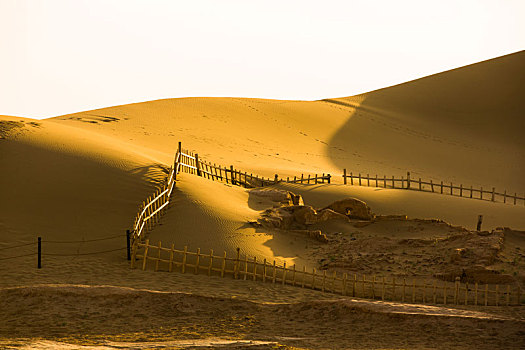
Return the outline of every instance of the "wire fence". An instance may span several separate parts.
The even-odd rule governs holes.
[[[42,268],[42,256],[61,257],[69,257],[82,256],[95,255],[127,250],[128,252],[128,261],[130,256],[130,241],[129,230],[126,235],[116,235],[93,239],[73,240],[44,240],[40,237],[37,237],[37,241],[20,244],[11,245],[0,248],[2,252],[6,251],[11,252],[11,251],[18,252],[18,255],[4,256],[0,256],[0,261],[8,260],[32,256],[37,256],[37,267]],[[43,250],[42,247],[49,244],[53,245],[56,244],[60,245],[67,244],[80,244],[113,240],[118,239],[122,239],[125,238],[127,243],[126,246],[112,249],[100,250],[88,252],[82,252],[78,251],[74,253],[65,253],[53,251],[49,252],[47,250]],[[34,251],[30,253],[20,254],[22,250],[26,250],[31,247]],[[21,248],[28,247],[25,249]]]

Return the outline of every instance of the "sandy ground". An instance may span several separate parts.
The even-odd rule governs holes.
[[[342,185],[342,170],[399,177],[409,171],[417,177],[525,194],[525,158],[523,138],[523,86],[518,78],[524,67],[522,52],[358,96],[317,101],[286,101],[234,98],[194,98],[161,100],[107,108],[41,120],[0,116],[0,277],[2,311],[0,329],[4,347],[21,339],[15,346],[54,348],[62,340],[118,347],[118,341],[162,341],[165,347],[189,347],[164,341],[203,339],[259,340],[306,348],[518,348],[523,345],[522,309],[480,309],[472,318],[444,308],[413,312],[413,307],[401,305],[398,312],[382,304],[334,299],[328,294],[262,285],[200,276],[130,271],[124,256],[124,231],[129,228],[139,205],[166,176],[179,141],[205,159],[269,177],[297,175],[301,173],[333,173],[333,185],[277,185],[301,195],[307,203],[319,208],[348,196],[365,200],[378,215],[404,214],[411,218],[436,218],[473,230],[478,214],[484,214],[484,230],[502,226],[525,231],[525,207],[411,191],[391,190]],[[195,248],[233,251],[238,246],[244,254],[317,267],[322,254],[312,254],[303,239],[254,228],[247,224],[272,203],[257,203],[246,190],[184,174],[179,178],[170,209],[150,236],[151,241]],[[378,237],[424,239],[447,233],[433,226],[415,230],[416,225],[392,223],[355,228],[371,248],[379,243]],[[6,260],[11,256],[35,253],[36,236],[43,237],[44,269],[36,270],[34,256]],[[521,235],[508,236],[504,244],[525,251]],[[500,258],[510,260],[523,257],[502,248]],[[85,286],[34,287],[43,284],[68,284]],[[79,255],[108,250],[116,251],[93,255]],[[45,305],[44,311],[34,312],[36,305]],[[65,244],[51,241],[84,241]],[[216,346],[249,346],[231,343]],[[8,247],[31,243],[13,250]],[[251,344],[263,348],[275,345]],[[89,241],[109,237],[107,241]]]
[[[492,308],[488,310],[464,310],[451,308],[368,301],[334,296],[308,291],[298,293],[290,288],[235,281],[225,284],[222,279],[177,274],[175,278],[179,284],[191,279],[190,285],[196,282],[193,293],[162,291],[111,286],[83,285],[49,285],[1,288],[2,321],[0,325],[0,344],[32,344],[44,340],[70,344],[93,345],[106,345],[110,342],[120,342],[124,348],[133,348],[133,342],[146,342],[161,346],[165,341],[203,339],[248,340],[267,341],[272,343],[286,347],[311,348],[436,348],[445,349],[467,347],[483,349],[498,348],[518,348],[524,345],[523,336],[523,309],[514,309],[511,316],[505,309]],[[197,293],[198,288],[207,295]],[[151,273],[145,277],[151,281]],[[247,344],[241,348],[252,348]],[[426,332],[430,326],[433,332]],[[236,288],[235,294],[229,294]]]

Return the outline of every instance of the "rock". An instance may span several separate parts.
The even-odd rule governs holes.
[[[350,218],[364,220],[374,220],[375,216],[365,202],[355,198],[345,198],[347,199],[340,200],[333,203],[324,209],[330,209],[336,212],[347,216]]]
[[[327,243],[329,241],[325,233],[324,235],[320,230],[291,230],[291,232],[302,234],[303,234],[318,241],[323,243]]]
[[[301,195],[297,195],[289,191],[280,190],[276,189],[253,189],[249,191],[251,195],[262,197],[270,200],[279,204],[274,206],[276,207],[283,206],[304,205],[303,199],[302,199]]]

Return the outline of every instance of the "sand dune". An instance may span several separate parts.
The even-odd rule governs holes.
[[[435,218],[473,229],[479,214],[485,215],[484,230],[500,226],[525,230],[525,207],[412,191],[390,190],[342,185],[341,170],[383,175],[404,175],[408,170],[415,177],[444,181],[525,193],[525,145],[521,134],[524,128],[521,74],[524,67],[524,51],[358,96],[317,101],[285,101],[242,98],[191,98],[159,100],[100,109],[43,120],[0,116],[0,147],[2,195],[0,199],[0,248],[35,241],[36,235],[44,238],[45,269],[36,271],[33,256],[0,264],[0,287],[28,286],[38,283],[108,284],[132,287],[175,290],[228,297],[245,287],[242,298],[268,293],[274,301],[282,297],[278,289],[258,285],[259,293],[234,281],[212,279],[213,288],[207,288],[204,276],[176,277],[129,269],[122,250],[94,256],[46,257],[45,253],[81,253],[124,248],[124,231],[130,228],[139,205],[165,177],[173,160],[178,141],[207,160],[269,177],[278,174],[283,177],[307,173],[332,173],[334,183],[330,185],[280,185],[275,186],[302,195],[306,203],[319,208],[349,196],[365,200],[376,214],[405,214],[412,218]],[[255,201],[247,190],[187,174],[180,174],[170,208],[149,237],[152,241],[194,248],[234,251],[238,246],[244,254],[313,266],[318,262],[305,252],[305,241],[299,237],[284,235],[247,225],[275,203]],[[395,316],[397,306],[385,306],[385,312],[344,304],[293,304],[300,292],[306,303],[320,298],[320,292],[293,291],[286,306],[259,305],[216,300],[204,304],[223,303],[214,312],[235,306],[247,311],[227,316],[232,320],[254,313],[261,316],[260,325],[271,328],[284,325],[282,336],[306,337],[320,324],[314,314],[302,315],[302,307],[317,310],[326,323],[321,330],[328,333],[343,321],[356,325],[363,313],[380,326],[374,337],[390,332],[392,320],[400,320],[422,332],[431,324],[440,328],[439,335],[428,341],[409,332],[405,336],[416,337],[414,344],[398,341],[396,346],[426,346],[437,341],[450,345],[480,322],[481,316],[471,316],[477,321],[464,321],[464,315],[446,315],[462,319],[458,333],[448,334],[451,329],[443,320],[419,321],[420,316]],[[122,234],[122,239],[61,246],[46,244],[46,240],[85,240]],[[513,327],[495,326],[488,321],[481,326],[516,342],[515,321],[508,321]],[[29,303],[44,300],[56,306],[46,288],[25,292]],[[298,323],[281,315],[296,312],[307,319],[307,326],[299,332],[291,331]],[[348,329],[343,328],[329,340],[345,343]],[[523,249],[523,237],[510,235],[508,244]],[[329,316],[332,311],[343,308],[349,313],[334,322]],[[317,339],[286,343],[318,347],[323,340]],[[371,329],[360,329],[358,340],[364,342]],[[176,295],[169,298],[195,298],[192,303],[203,302],[197,297]],[[265,340],[264,333],[248,331],[249,335]],[[86,297],[81,293],[72,298],[72,305]],[[403,313],[422,313],[403,306]],[[19,252],[34,252],[34,246],[27,246]],[[236,326],[248,327],[244,321],[234,321]],[[368,347],[380,344],[369,337]],[[448,312],[439,307],[429,314]],[[1,250],[0,259],[9,255],[9,251]],[[146,312],[143,317],[148,320],[156,315]],[[14,324],[27,320],[13,316]],[[4,336],[12,330],[4,323]],[[44,324],[50,322],[46,315],[39,320]],[[199,324],[205,321],[197,317],[191,320]],[[30,332],[32,328],[23,326],[21,332]],[[94,318],[87,321],[94,328]],[[464,341],[478,341],[468,336]],[[479,342],[480,347],[492,344]]]
[[[3,183],[9,184],[0,203],[0,221],[7,231],[5,242],[33,237],[37,233],[47,237],[77,237],[113,234],[129,227],[137,205],[147,196],[155,182],[161,180],[172,161],[178,140],[187,147],[197,150],[202,158],[267,176],[331,172],[335,183],[341,183],[341,167],[369,173],[403,174],[410,169],[413,175],[497,188],[509,187],[509,191],[525,191],[523,180],[525,157],[519,132],[522,128],[520,86],[517,72],[523,67],[523,52],[514,54],[355,97],[311,102],[229,98],[196,98],[161,100],[107,108],[38,121],[2,116],[2,151]],[[169,213],[153,239],[219,249],[239,245],[248,252],[269,255],[271,249],[293,255],[283,243],[268,249],[268,237],[258,236],[241,225],[258,214],[247,203],[248,193],[182,175],[182,180],[177,188],[177,208]],[[406,214],[412,217],[438,218],[473,229],[477,215],[485,214],[485,229],[503,226],[525,229],[522,209],[512,206],[422,193],[345,187],[337,185],[318,190],[293,188],[311,201],[309,193],[322,193],[322,205],[348,195],[362,197],[379,214]],[[229,232],[251,232],[242,237],[226,238]],[[24,127],[12,126],[17,122],[23,122]]]

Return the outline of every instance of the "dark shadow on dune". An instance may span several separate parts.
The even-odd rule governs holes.
[[[130,173],[136,176],[140,176],[143,180],[150,183],[154,185],[159,185],[163,184],[165,180],[169,173],[169,169],[166,165],[157,163],[158,164],[154,164],[133,168]]]
[[[39,235],[46,239],[69,240],[73,239],[94,238],[122,233],[131,226],[139,204],[152,190],[152,186],[136,173],[123,170],[93,159],[17,141],[0,142],[0,152],[4,181],[0,203],[0,221],[11,227],[15,227],[20,238],[26,235],[32,237]]]
[[[525,140],[523,133],[525,122],[523,115],[525,108],[525,87],[521,78],[525,69],[525,51],[441,73],[351,98],[328,99],[323,102],[348,108],[349,120],[329,141],[328,154],[337,168],[381,175],[402,175],[408,170],[427,177],[432,175],[446,181],[457,180],[463,171],[483,184],[504,188],[505,184],[519,185],[515,179],[525,177]],[[359,104],[358,97],[365,98]],[[388,174],[382,173],[387,168]]]

